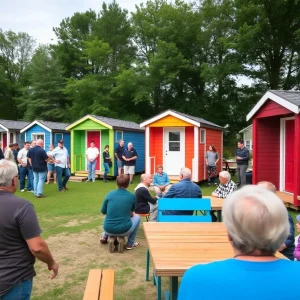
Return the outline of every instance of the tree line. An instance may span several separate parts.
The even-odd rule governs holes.
[[[36,46],[34,39],[24,32],[0,31],[0,118],[28,120],[41,119],[50,121],[73,122],[87,113],[139,122],[167,109],[172,109],[206,119],[226,127],[225,139],[227,143],[242,128],[246,125],[245,116],[262,95],[269,89],[299,89],[300,75],[300,0],[202,0],[191,4],[181,1],[151,0],[136,6],[133,14],[121,8],[116,1],[109,4],[103,3],[101,10],[97,12],[93,10],[75,14],[62,20],[59,26],[53,29],[57,38],[57,44]]]

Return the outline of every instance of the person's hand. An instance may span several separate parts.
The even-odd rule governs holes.
[[[218,194],[214,192],[212,192],[212,196],[214,197],[218,197]]]
[[[51,278],[51,280],[55,278],[58,274],[59,265],[54,261],[53,264],[49,265],[48,266],[48,270],[53,271],[53,273],[50,278]]]
[[[55,160],[55,163],[60,164],[62,162],[59,160]]]
[[[238,156],[236,158],[237,160],[241,160],[242,158]]]
[[[68,168],[70,168],[70,163],[66,164],[68,165]]]

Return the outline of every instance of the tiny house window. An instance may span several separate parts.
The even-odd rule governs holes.
[[[32,140],[36,140],[41,139],[45,142],[45,134],[43,133],[34,133],[36,134],[32,134]],[[44,147],[45,149],[45,144]]]
[[[205,129],[201,129],[200,132],[200,143],[203,144],[206,142],[206,130]]]
[[[20,142],[25,142],[25,133],[20,133]]]
[[[120,140],[123,140],[123,131],[120,131],[116,130],[116,141],[114,141],[118,143]]]

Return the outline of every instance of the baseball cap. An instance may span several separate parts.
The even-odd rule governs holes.
[[[297,214],[296,219],[300,224],[300,215],[298,215]]]
[[[63,144],[64,144],[64,143],[63,139],[61,139],[57,142]]]

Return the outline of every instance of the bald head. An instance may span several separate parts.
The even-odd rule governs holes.
[[[36,145],[42,147],[43,147],[44,141],[42,139],[38,139],[36,142]]]
[[[190,180],[191,176],[191,170],[188,168],[184,168],[186,167],[182,168],[180,171],[180,174],[183,180],[184,179],[189,178]]]
[[[276,194],[276,188],[274,184],[270,182],[266,181],[262,181],[258,183],[257,182],[257,186],[259,186],[263,188],[265,188],[272,192]]]
[[[142,174],[141,177],[141,183],[145,184],[146,186],[150,186],[151,182],[151,175],[149,174]]]

